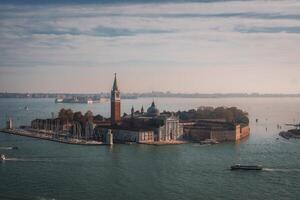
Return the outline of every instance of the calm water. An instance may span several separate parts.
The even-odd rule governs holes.
[[[160,98],[155,100],[160,110],[184,110],[204,105],[215,106],[237,106],[249,112],[251,132],[251,137],[237,143],[227,143],[211,146],[202,146],[195,144],[172,146],[118,145],[111,147],[101,146],[97,147],[75,146],[56,143],[0,133],[0,153],[4,153],[12,159],[0,164],[0,199],[123,199],[221,199],[300,199],[300,140],[285,140],[278,137],[277,124],[293,123],[300,121],[300,98],[243,98],[207,99],[188,99]],[[65,107],[83,111],[91,110],[96,114],[109,115],[109,104],[82,105],[70,104],[55,104],[53,99],[0,99],[0,125],[4,126],[5,116],[12,116],[16,125],[29,124],[32,119],[39,117],[50,117],[52,111],[57,112],[60,108]],[[259,172],[233,172],[228,170],[229,166],[236,163],[261,164],[269,169]],[[153,99],[122,100],[122,112],[129,112],[132,105],[139,109],[143,104],[146,109]],[[9,146],[18,146],[20,150],[10,150],[3,148]],[[24,106],[29,106],[29,111],[24,110]],[[257,117],[259,122],[254,122]]]

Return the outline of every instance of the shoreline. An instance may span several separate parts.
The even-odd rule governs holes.
[[[156,146],[169,145],[178,145],[192,143],[188,141],[179,140],[181,141],[177,140],[179,141],[162,141],[146,142],[140,142],[136,144],[152,145]]]
[[[99,146],[110,145],[105,143],[93,140],[88,141],[76,139],[68,140],[55,138],[51,137],[47,134],[42,132],[36,132],[30,131],[23,129],[10,129],[2,128],[4,129],[0,129],[0,133],[1,132],[12,135],[27,137],[43,140],[51,141],[60,143],[65,144],[76,145],[95,146]],[[116,144],[135,144],[150,145],[157,146],[170,145],[174,145],[187,144],[191,142],[183,140],[182,140],[180,141],[172,141],[142,142],[119,142],[117,141],[113,143]]]
[[[0,129],[0,132],[13,135],[20,136],[28,137],[38,139],[51,141],[65,144],[78,145],[94,146],[98,146],[109,145],[104,143],[96,141],[92,141],[74,140],[67,140],[50,137],[44,133],[38,132],[40,133],[35,133],[22,129]]]

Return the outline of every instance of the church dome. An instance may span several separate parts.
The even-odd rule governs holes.
[[[153,101],[151,105],[147,110],[147,114],[151,116],[158,116],[160,113],[159,109],[157,109],[155,104],[154,101]]]

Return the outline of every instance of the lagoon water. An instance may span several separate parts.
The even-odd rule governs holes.
[[[237,143],[231,142],[208,146],[204,146],[197,144],[191,144],[168,146],[128,145],[98,146],[91,147],[69,145],[0,133],[0,153],[5,153],[10,160],[0,163],[0,199],[109,199],[150,199],[164,199],[168,200],[191,199],[279,199],[300,199],[300,140],[286,140],[278,136],[277,124],[281,125],[283,129],[289,129],[283,124],[288,123],[297,123],[300,119],[300,98],[225,98],[203,99],[168,98],[157,98],[155,100],[160,110],[170,110],[174,111],[195,108],[199,106],[236,106],[249,112],[251,136]],[[0,99],[0,127],[4,126],[6,116],[13,116],[14,125],[29,124],[32,119],[39,118],[51,117],[51,112],[56,112],[63,107],[84,112],[90,109],[95,114],[101,114],[108,117],[110,108],[109,103],[89,105],[77,104],[55,104],[53,99]],[[254,172],[230,171],[229,167],[234,163],[251,164],[261,164],[268,169]],[[153,99],[145,98],[122,101],[122,112],[129,112],[132,105],[139,109],[143,104],[146,109]],[[19,150],[10,150],[8,146],[18,146]],[[25,110],[24,106],[28,106],[29,110]],[[255,118],[259,119],[257,124]]]

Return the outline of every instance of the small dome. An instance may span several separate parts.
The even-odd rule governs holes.
[[[158,116],[160,113],[159,109],[157,109],[155,104],[154,101],[153,101],[151,105],[147,110],[147,114],[151,116]]]

